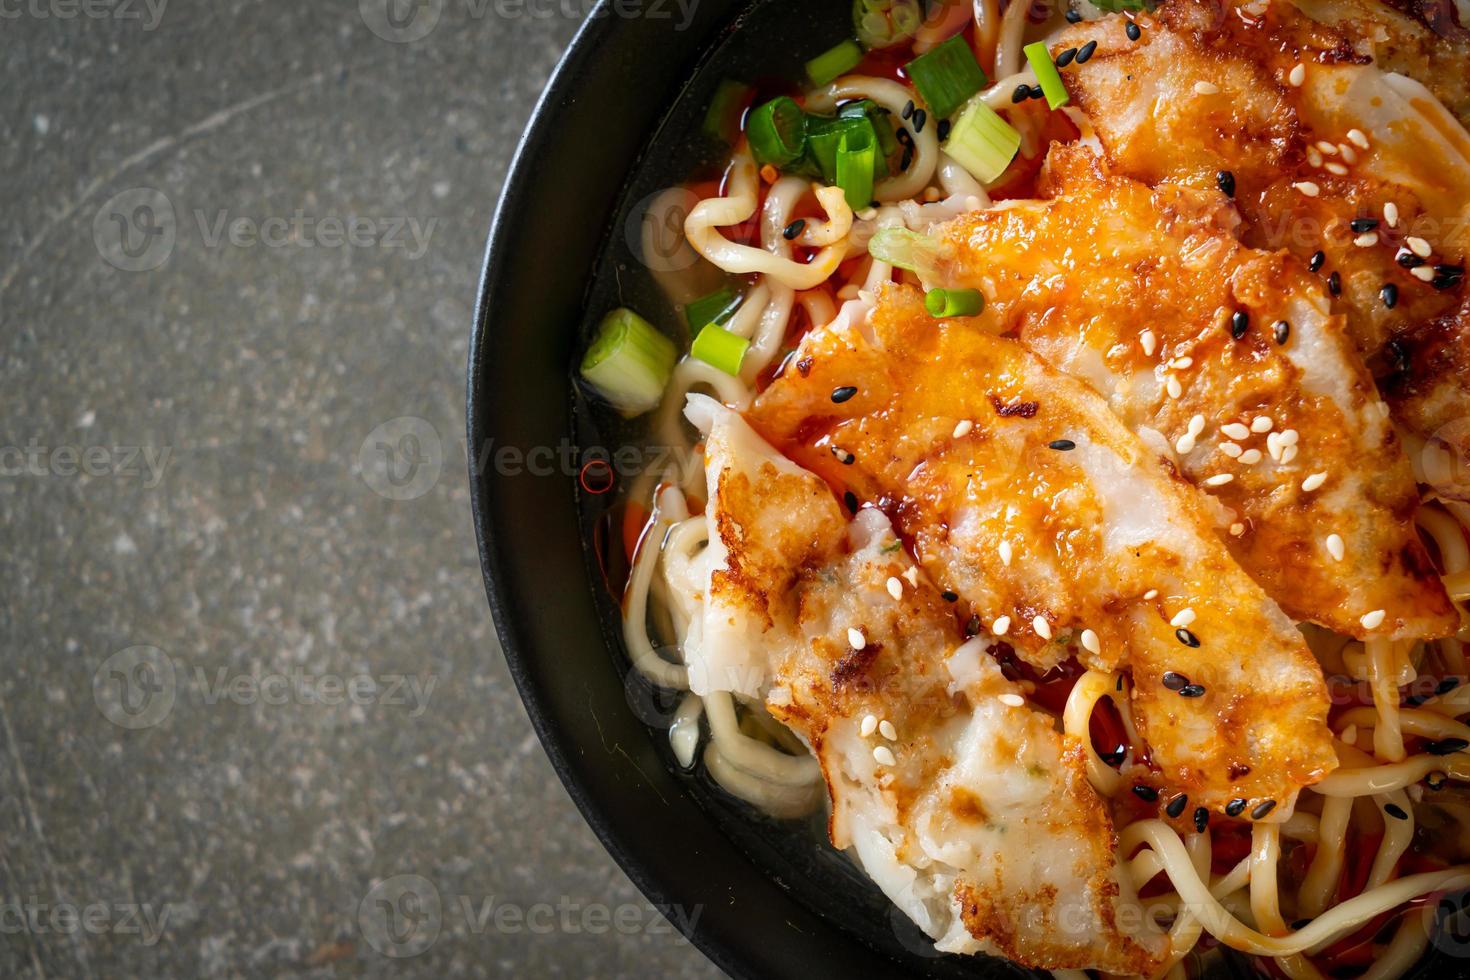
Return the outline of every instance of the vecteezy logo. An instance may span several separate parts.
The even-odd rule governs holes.
[[[154,727],[168,716],[175,702],[177,688],[175,667],[170,657],[159,648],[143,645],[121,650],[108,657],[94,673],[93,684],[94,700],[104,717],[120,727],[133,730]]]
[[[442,927],[442,911],[439,893],[431,882],[419,875],[405,874],[388,878],[373,886],[360,904],[358,912],[359,927],[365,940],[377,951],[390,958],[407,958],[419,955],[431,947],[437,939]]]
[[[390,420],[375,428],[367,437],[359,450],[358,461],[363,481],[376,493],[391,500],[411,500],[422,496],[435,486],[442,470],[443,454],[441,441],[435,428],[423,418],[405,416]]]
[[[373,33],[384,40],[395,43],[407,43],[423,39],[435,29],[443,13],[444,0],[359,0],[360,14],[364,22]]]
[[[691,191],[676,187],[657,192],[642,199],[629,212],[625,227],[626,242],[634,257],[653,272],[677,272],[692,268],[699,260],[699,256],[687,241],[684,228],[685,220],[701,199]]]
[[[94,218],[93,227],[94,242],[102,258],[111,265],[123,271],[140,272],[156,269],[169,259],[176,242],[176,217],[172,204],[166,196],[152,188],[140,187],[121,192],[105,203]]]

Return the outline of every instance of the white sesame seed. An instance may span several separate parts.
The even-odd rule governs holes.
[[[860,730],[862,737],[869,737],[877,730],[878,724],[878,719],[872,714],[868,714],[862,719]]]
[[[1299,442],[1299,432],[1293,428],[1289,428],[1282,431],[1281,436],[1281,442],[1284,447],[1295,445]]]
[[[1208,95],[1217,94],[1220,90],[1218,86],[1207,81],[1196,81],[1193,87],[1196,93],[1202,95]]]
[[[1356,724],[1350,724],[1341,733],[1340,738],[1345,744],[1352,745],[1356,745],[1357,741],[1358,731]]]
[[[1382,609],[1378,609],[1370,612],[1361,617],[1360,621],[1362,626],[1366,629],[1370,630],[1378,628],[1384,621],[1386,617],[1386,611]]]
[[[1155,334],[1152,330],[1146,329],[1140,334],[1140,344],[1146,356],[1153,356],[1157,347],[1157,338]]]
[[[1189,422],[1187,431],[1193,435],[1197,436],[1203,432],[1206,426],[1206,420],[1202,414],[1197,414],[1192,416]]]
[[[896,759],[892,751],[887,746],[879,745],[873,749],[872,753],[875,760],[878,764],[885,766],[892,766],[896,765]]]
[[[1144,594],[1143,599],[1147,601],[1150,601],[1156,598],[1159,594],[1158,589],[1150,589]]]
[[[1243,523],[1236,522],[1230,525],[1229,532],[1232,536],[1238,537],[1244,534],[1246,528]]]
[[[996,636],[1005,636],[1009,629],[1011,621],[1009,616],[1001,616],[994,621],[991,628],[991,633]]]
[[[1338,533],[1332,533],[1327,538],[1325,543],[1328,551],[1335,561],[1343,561],[1345,553],[1345,544],[1343,539]]]
[[[1305,77],[1305,66],[1299,63],[1292,68],[1287,79],[1293,87],[1299,87],[1304,83]]]
[[[998,696],[998,700],[1005,705],[1012,707],[1024,707],[1025,701],[1022,696],[1012,693],[1005,693]]]
[[[1166,386],[1166,390],[1170,398],[1178,399],[1182,394],[1182,386],[1175,376],[1171,375],[1167,377]]]
[[[885,719],[879,723],[878,728],[883,737],[891,741],[897,741],[897,735],[896,729],[891,721]]]
[[[965,419],[959,422],[955,427],[952,434],[953,438],[957,439],[962,438],[968,434],[973,430],[973,420]]]
[[[1094,654],[1100,654],[1101,650],[1100,641],[1098,635],[1091,629],[1084,629],[1081,634],[1080,641],[1084,649]]]
[[[1428,258],[1432,253],[1432,247],[1424,238],[1416,236],[1411,236],[1406,239],[1406,244],[1414,254],[1422,258]]]
[[[1314,182],[1308,181],[1294,182],[1291,186],[1307,197],[1317,197],[1320,193],[1320,186]]]
[[[1205,486],[1212,487],[1217,487],[1225,485],[1233,481],[1235,477],[1229,473],[1220,473],[1207,478],[1203,482]]]
[[[1264,416],[1258,416],[1253,419],[1250,427],[1252,432],[1257,434],[1264,433],[1271,431],[1274,425],[1274,421],[1270,417]]]
[[[1327,472],[1317,472],[1310,475],[1301,482],[1301,489],[1305,492],[1311,492],[1317,490],[1326,482],[1327,476]]]
[[[1051,640],[1052,634],[1049,622],[1042,616],[1039,615],[1033,618],[1032,624],[1033,628],[1037,635],[1044,639]]]
[[[1389,227],[1396,227],[1399,219],[1399,210],[1395,202],[1386,202],[1383,208],[1383,214],[1384,220]]]
[[[1344,162],[1350,165],[1356,163],[1358,158],[1357,153],[1352,147],[1345,143],[1342,143],[1337,145]]]
[[[1357,146],[1362,149],[1368,149],[1370,145],[1369,139],[1364,132],[1359,129],[1355,128],[1349,130],[1347,134],[1347,139]]]
[[[1323,140],[1318,140],[1315,145],[1321,152],[1332,157],[1338,153],[1337,147],[1329,141]]]
[[[1013,548],[1009,541],[1002,541],[998,547],[998,553],[1004,565],[1010,566],[1013,556]]]
[[[901,600],[903,595],[902,582],[896,577],[890,576],[887,580],[886,584],[887,590],[894,600]]]
[[[1433,279],[1435,274],[1433,268],[1429,266],[1421,266],[1409,270],[1414,277],[1428,283]]]
[[[918,570],[916,566],[911,566],[902,573],[901,577],[910,583],[910,587],[917,588],[918,584]]]
[[[1308,147],[1305,155],[1310,166],[1319,168],[1324,164],[1324,159],[1320,151],[1315,147]]]
[[[1354,238],[1354,244],[1359,247],[1371,247],[1378,244],[1379,238],[1377,232],[1370,231],[1359,235]]]
[[[1282,438],[1280,433],[1273,432],[1267,435],[1267,449],[1273,460],[1279,460],[1281,455],[1282,445]]]
[[[1241,456],[1243,451],[1242,447],[1236,443],[1232,442],[1223,442],[1218,447],[1220,451],[1228,457],[1233,458],[1237,458]]]
[[[1186,454],[1192,452],[1196,446],[1197,437],[1191,433],[1187,433],[1176,440],[1175,447],[1176,452],[1180,454]]]
[[[1406,793],[1415,804],[1422,803],[1424,796],[1424,786],[1418,783],[1414,783],[1405,788]]]
[[[1221,432],[1233,440],[1244,440],[1249,438],[1251,431],[1246,425],[1238,422],[1234,422],[1221,426]]]
[[[1253,465],[1260,462],[1263,458],[1259,449],[1252,448],[1243,452],[1239,458],[1239,462],[1245,465]]]
[[[1282,453],[1280,461],[1283,465],[1290,463],[1298,454],[1298,447],[1294,445],[1287,445],[1282,448]]]
[[[1193,623],[1197,617],[1195,611],[1191,608],[1186,608],[1178,612],[1170,621],[1170,625],[1176,628],[1186,627]]]
[[[1334,175],[1341,176],[1346,176],[1349,172],[1348,168],[1344,165],[1335,161],[1329,161],[1324,164],[1323,169]]]
[[[855,650],[860,650],[864,649],[866,645],[866,641],[862,632],[855,628],[849,628],[847,632],[847,638],[850,646]]]
[[[1168,363],[1167,367],[1172,370],[1183,370],[1192,366],[1194,360],[1189,356],[1183,356],[1172,360]]]

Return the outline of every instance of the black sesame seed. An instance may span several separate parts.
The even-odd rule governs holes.
[[[1132,786],[1132,792],[1141,799],[1147,802],[1153,802],[1157,800],[1159,794],[1157,790],[1151,787],[1140,784]]]
[[[1120,673],[1117,678],[1115,684],[1116,690],[1122,692],[1124,685],[1124,676]]]
[[[1190,631],[1187,628],[1181,627],[1175,630],[1176,638],[1185,645],[1192,648],[1196,648],[1200,646],[1200,640]]]
[[[835,403],[843,403],[847,401],[857,394],[858,390],[857,386],[841,386],[834,389],[831,393],[831,401]]]
[[[939,122],[936,129],[936,134],[939,141],[942,142],[946,141],[951,131],[951,124],[949,120],[945,119]]]
[[[1311,918],[1301,918],[1291,923],[1291,930],[1298,931],[1304,928],[1313,921]]]
[[[1425,779],[1426,785],[1432,790],[1440,790],[1445,784],[1448,777],[1445,773],[1438,771],[1433,771],[1428,774]]]
[[[1202,833],[1207,829],[1209,818],[1209,812],[1207,808],[1203,807],[1198,807],[1194,812],[1194,825],[1197,832]]]
[[[1460,684],[1460,679],[1457,677],[1446,677],[1440,681],[1436,687],[1435,692],[1436,696],[1445,694],[1457,688]]]
[[[1075,62],[1080,65],[1084,63],[1091,58],[1097,47],[1097,40],[1090,40],[1078,50]]]
[[[1394,258],[1401,267],[1408,269],[1412,269],[1422,266],[1426,263],[1425,259],[1417,255],[1407,248],[1401,248]]]
[[[859,503],[855,493],[849,490],[844,493],[844,502],[851,513],[855,514],[859,508]]]
[[[927,120],[927,115],[926,111],[922,109],[917,109],[913,114],[913,124],[914,132],[918,133],[922,132]]]
[[[1188,677],[1173,671],[1167,671],[1162,678],[1162,684],[1168,690],[1177,692],[1189,684]]]
[[[799,236],[804,229],[806,224],[806,219],[799,218],[787,225],[783,232],[783,237],[788,241],[793,240]]]
[[[1045,93],[1042,87],[1038,84],[1031,88],[1030,97],[1033,100],[1039,100],[1045,97]]]
[[[1129,21],[1125,27],[1125,31],[1130,41],[1138,41],[1141,36],[1141,30],[1138,24],[1133,21]]]
[[[1206,690],[1204,686],[1199,684],[1189,684],[1179,690],[1180,696],[1188,698],[1196,698],[1201,697],[1205,694]]]
[[[907,101],[902,110],[900,115],[903,120],[909,120],[915,111],[915,104],[913,100]]]
[[[1030,86],[1023,84],[1017,87],[1012,95],[1011,100],[1015,105],[1025,101],[1030,98],[1031,90]]]
[[[1273,325],[1273,336],[1277,345],[1285,345],[1289,340],[1291,328],[1289,322],[1285,320],[1278,320]]]
[[[1463,750],[1470,746],[1470,741],[1455,736],[1426,744],[1425,749],[1429,754],[1436,756],[1446,756]]]
[[[1231,817],[1237,817],[1245,810],[1248,801],[1244,798],[1234,798],[1225,806],[1225,813]]]
[[[1074,24],[1078,23],[1082,20],[1082,16],[1080,12],[1076,10],[1068,10],[1065,15],[1065,19],[1070,23]]]
[[[1436,277],[1430,283],[1436,290],[1443,290],[1451,288],[1458,284],[1464,277],[1464,266],[1454,266],[1442,264],[1435,266]]]
[[[1407,820],[1409,817],[1408,813],[1401,807],[1391,802],[1384,805],[1384,811],[1391,816],[1400,820]]]
[[[1259,820],[1265,817],[1276,807],[1276,800],[1266,800],[1252,809],[1251,814],[1252,819]]]
[[[966,638],[977,636],[981,629],[981,621],[978,614],[973,614],[966,623],[964,631]]]
[[[1069,439],[1058,439],[1052,441],[1048,444],[1050,449],[1061,451],[1070,451],[1076,448],[1076,443]]]
[[[1310,257],[1309,264],[1309,271],[1314,272],[1318,272],[1325,262],[1325,253],[1319,249]]]
[[[947,602],[953,603],[957,601],[959,597],[955,592],[947,590],[941,593],[941,597]]]
[[[1430,696],[1426,695],[1412,695],[1404,698],[1402,704],[1406,707],[1419,707],[1428,701]]]
[[[1328,276],[1328,287],[1330,294],[1336,297],[1341,295],[1341,278],[1339,272],[1335,271]]]
[[[1056,58],[1055,61],[1057,68],[1064,68],[1070,64],[1076,57],[1078,53],[1078,49],[1074,47],[1063,50]]]
[[[850,465],[854,464],[856,458],[854,454],[835,445],[831,447],[831,451],[836,458],[845,465]]]
[[[1176,818],[1180,816],[1187,805],[1188,797],[1184,794],[1180,794],[1172,799],[1166,806],[1166,813],[1171,817]]]
[[[1392,309],[1396,306],[1398,299],[1398,288],[1396,284],[1392,283],[1387,283],[1380,289],[1380,297],[1386,308]]]
[[[1379,226],[1379,220],[1371,218],[1357,218],[1350,221],[1350,228],[1354,233],[1361,234],[1377,229]]]
[[[1126,750],[1120,746],[1119,748],[1099,756],[1108,766],[1117,766],[1121,764],[1126,757]]]
[[[914,146],[910,144],[904,147],[900,162],[900,171],[906,171],[911,167],[915,153]]]
[[[1219,170],[1216,175],[1217,188],[1228,197],[1234,197],[1236,189],[1236,185],[1235,178],[1232,172],[1228,170]]]
[[[1242,338],[1248,330],[1250,320],[1248,312],[1241,310],[1236,310],[1231,317],[1231,331],[1232,337],[1238,340]]]

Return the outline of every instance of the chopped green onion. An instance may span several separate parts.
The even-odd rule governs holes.
[[[848,206],[857,211],[869,207],[873,202],[874,171],[876,154],[876,138],[859,130],[844,135],[839,146],[836,163],[837,185],[842,188]]]
[[[862,48],[853,40],[846,40],[807,62],[806,69],[811,81],[818,86],[824,86],[856,67],[863,58]]]
[[[1151,10],[1157,5],[1149,0],[1094,0],[1094,5],[1104,12],[1115,13],[1126,10],[1135,11]]]
[[[727,78],[719,83],[708,107],[703,126],[704,132],[712,137],[732,144],[739,137],[740,119],[754,91],[752,86]]]
[[[963,32],[944,42],[907,64],[904,68],[936,119],[947,118],[959,109],[987,84],[986,75],[978,63]]]
[[[868,49],[878,49],[891,47],[910,39],[916,34],[922,23],[924,16],[922,3],[917,0],[853,0],[853,17],[857,38]]]
[[[937,288],[928,291],[925,296],[925,307],[931,316],[941,318],[977,315],[983,311],[985,303],[983,295],[977,289],[945,289]]]
[[[806,146],[807,117],[799,105],[787,96],[780,96],[755,108],[750,114],[746,124],[746,132],[752,150],[758,162],[779,167],[785,166],[800,157]]]
[[[1054,110],[1068,103],[1069,97],[1058,70],[1044,41],[1039,41],[1025,46],[1023,51],[1038,80],[1050,108]]]
[[[618,308],[606,315],[599,326],[597,335],[580,364],[581,376],[627,418],[638,415],[657,406],[672,373],[676,357],[674,344],[639,315],[626,308]]]
[[[808,118],[807,145],[811,155],[821,173],[823,181],[830,185],[837,183],[837,159],[840,146],[844,137],[853,136],[850,146],[857,147],[870,144],[878,139],[871,120],[865,115],[831,118],[813,116]]]
[[[714,292],[687,303],[684,311],[687,322],[692,332],[696,332],[709,323],[724,324],[733,314],[742,297],[729,287],[725,286]]]
[[[897,152],[900,148],[892,120],[892,113],[869,99],[861,99],[846,103],[840,107],[838,114],[839,118],[850,118],[866,116],[873,126],[879,141],[879,164],[875,171],[876,176],[886,176],[887,170],[884,158]]]
[[[993,181],[1005,171],[1021,144],[1021,134],[980,99],[975,99],[952,126],[948,140],[943,145],[944,151],[983,184]]]
[[[868,252],[874,259],[914,273],[922,280],[935,278],[932,274],[937,264],[936,259],[937,243],[929,236],[903,228],[883,228],[876,232],[868,242]]]
[[[701,330],[695,339],[691,349],[692,356],[732,376],[738,376],[744,353],[750,345],[750,341],[714,324],[710,324]]]

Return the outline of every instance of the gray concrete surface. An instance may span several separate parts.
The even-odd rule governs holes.
[[[381,19],[384,0],[3,0],[0,12],[0,629],[0,976],[717,976],[697,951],[664,929],[577,816],[534,739],[498,653],[476,565],[462,458],[462,378],[471,305],[484,233],[518,133],[577,20],[553,9],[476,0],[426,0],[421,19],[400,31]],[[413,472],[381,450],[413,449],[405,434],[444,457]]]

